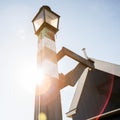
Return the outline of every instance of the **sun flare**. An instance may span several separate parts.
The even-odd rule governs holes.
[[[16,78],[17,76],[17,83],[21,89],[22,89],[31,94],[35,94],[37,86],[39,87],[39,91],[38,89],[39,95],[42,94],[46,93],[50,88],[51,86],[51,80],[46,74],[44,70],[44,69],[36,67],[36,64],[32,64],[28,62],[24,64],[22,63],[24,65],[19,65],[18,69],[19,68],[18,70],[17,68]]]
[[[45,78],[45,73],[43,69],[42,68],[38,68],[36,72],[36,78],[37,76],[36,81],[36,85],[39,86],[43,83],[43,81]]]

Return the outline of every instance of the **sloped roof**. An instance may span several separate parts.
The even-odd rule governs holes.
[[[83,89],[87,75],[88,75],[89,69],[87,66],[86,68],[80,78],[79,78],[77,87],[72,101],[70,108],[68,113],[66,113],[68,117],[70,117],[75,114],[76,114],[77,110],[77,109],[79,102]],[[103,61],[94,59],[92,59],[94,62],[94,69],[99,70],[99,71],[114,75],[115,76],[120,77],[120,65],[113,64],[108,62]]]
[[[94,64],[95,69],[101,70],[101,71],[109,73],[114,75],[120,77],[120,65],[115,64],[103,61],[94,59],[93,58]]]

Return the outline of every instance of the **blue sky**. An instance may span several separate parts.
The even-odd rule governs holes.
[[[120,64],[119,45],[120,47],[120,1],[118,0],[74,0],[74,2],[71,0],[63,0],[59,1],[49,0],[41,0],[31,1],[27,0],[25,1],[9,0],[5,0],[0,2],[0,34],[0,61],[1,65],[0,70],[0,92],[1,96],[0,103],[0,119],[5,120],[33,120],[34,112],[34,87],[32,83],[35,78],[34,72],[36,68],[37,44],[37,36],[35,36],[33,28],[31,21],[42,5],[46,5],[50,6],[52,10],[61,15],[59,27],[59,31],[56,36],[56,46],[58,51],[64,46],[82,56],[83,56],[81,49],[85,47],[87,50],[87,54],[91,57],[102,60],[117,64]],[[68,112],[72,98],[75,88],[67,87],[61,91],[62,95],[62,101],[64,120],[71,120],[65,117],[65,112]],[[65,73],[74,67],[76,63],[66,57],[62,62],[60,62],[58,67],[59,71]],[[66,67],[62,66],[67,63]]]

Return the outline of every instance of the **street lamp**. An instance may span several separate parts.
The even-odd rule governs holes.
[[[45,27],[46,27],[51,30],[55,32],[59,31],[58,30],[59,22],[59,17],[61,17],[54,12],[52,11],[51,10],[48,6],[45,6],[41,7],[41,8],[34,18],[32,22],[33,22],[34,29],[36,34],[40,34],[38,33]]]
[[[39,11],[36,15],[33,20],[32,20],[35,32],[35,33],[38,37],[38,50],[37,57],[38,69],[42,69],[44,72],[45,77],[44,78],[41,86],[37,85],[36,87],[35,104],[35,113],[34,120],[62,120],[61,103],[60,97],[59,78],[57,63],[56,47],[55,42],[55,35],[58,30],[60,16],[58,15],[54,12],[47,6],[42,6]],[[40,118],[44,115],[44,119]]]

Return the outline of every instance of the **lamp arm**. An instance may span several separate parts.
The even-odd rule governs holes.
[[[72,86],[74,86],[82,74],[86,67],[86,66],[80,63],[76,66],[76,67],[65,75],[61,73],[60,75],[59,73],[59,79],[60,89],[61,89],[69,85]]]
[[[94,69],[94,61],[89,59],[86,59],[82,57],[68,49],[64,47],[57,53],[57,61],[61,60],[64,56],[67,56],[76,61],[80,63],[72,70],[65,75],[61,73],[60,75],[59,73],[59,85],[60,89],[61,89],[69,85],[72,86],[74,86],[82,74],[86,67],[88,67],[92,69]]]

